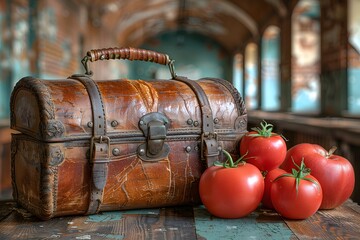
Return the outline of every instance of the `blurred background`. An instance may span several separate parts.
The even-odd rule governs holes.
[[[63,79],[75,73],[84,73],[80,60],[88,50],[111,47],[138,47],[166,53],[174,60],[176,73],[194,79],[213,77],[226,79],[236,87],[244,98],[248,112],[248,128],[256,125],[263,119],[273,123],[277,130],[288,138],[288,148],[299,142],[314,142],[326,148],[337,145],[338,153],[348,158],[353,164],[358,179],[360,179],[360,124],[360,4],[360,0],[257,0],[253,1],[231,0],[5,0],[0,2],[0,199],[11,199],[11,149],[10,110],[9,101],[12,89],[20,78],[27,76],[49,79]],[[92,62],[93,79],[167,79],[171,77],[167,68],[153,63],[118,60]],[[357,181],[353,196],[353,200],[360,201],[360,185]]]

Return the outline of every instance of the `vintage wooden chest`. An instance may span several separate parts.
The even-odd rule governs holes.
[[[219,79],[206,78],[195,81],[176,76],[172,62],[167,55],[146,50],[127,48],[110,48],[89,51],[83,62],[87,74],[76,74],[66,79],[56,80],[45,80],[29,77],[22,78],[14,88],[11,99],[11,128],[20,132],[12,135],[12,173],[13,195],[19,204],[38,217],[44,219],[65,215],[84,214],[93,214],[101,211],[192,204],[200,203],[198,188],[199,179],[205,168],[221,157],[221,147],[234,155],[238,155],[238,144],[247,127],[247,117],[243,100],[238,92],[229,82]],[[91,80],[87,61],[95,61],[104,59],[121,59],[151,61],[169,66],[173,77],[169,80]]]

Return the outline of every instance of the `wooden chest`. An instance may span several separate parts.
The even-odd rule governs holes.
[[[102,211],[191,204],[200,204],[198,189],[199,179],[205,168],[221,158],[221,147],[237,156],[239,141],[246,131],[247,117],[243,100],[235,88],[226,80],[206,78],[195,81],[176,76],[172,67],[172,62],[167,55],[145,50],[126,48],[113,48],[89,51],[83,62],[87,73],[89,72],[87,62],[105,59],[121,59],[151,61],[170,66],[172,80],[93,80],[86,74],[78,74],[62,80],[44,80],[31,77],[26,77],[20,80],[13,91],[11,99],[11,128],[20,132],[12,135],[12,172],[13,194],[18,203],[39,218],[46,219],[57,216],[80,214],[92,214]]]

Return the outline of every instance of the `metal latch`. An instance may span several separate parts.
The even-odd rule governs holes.
[[[140,119],[139,123],[139,127],[143,132],[146,139],[146,143],[141,144],[138,148],[138,156],[144,161],[158,161],[167,157],[170,151],[170,147],[165,142],[167,131],[169,127],[170,123],[169,119],[163,114],[158,112],[152,112],[154,113],[149,113],[145,115]]]

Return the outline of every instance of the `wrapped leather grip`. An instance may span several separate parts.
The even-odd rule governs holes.
[[[147,61],[156,63],[164,65],[168,65],[171,61],[168,55],[148,50],[133,48],[128,47],[124,48],[118,48],[108,48],[91,50],[87,52],[87,56],[88,56],[90,61],[93,62],[98,60],[121,59],[134,60]]]

